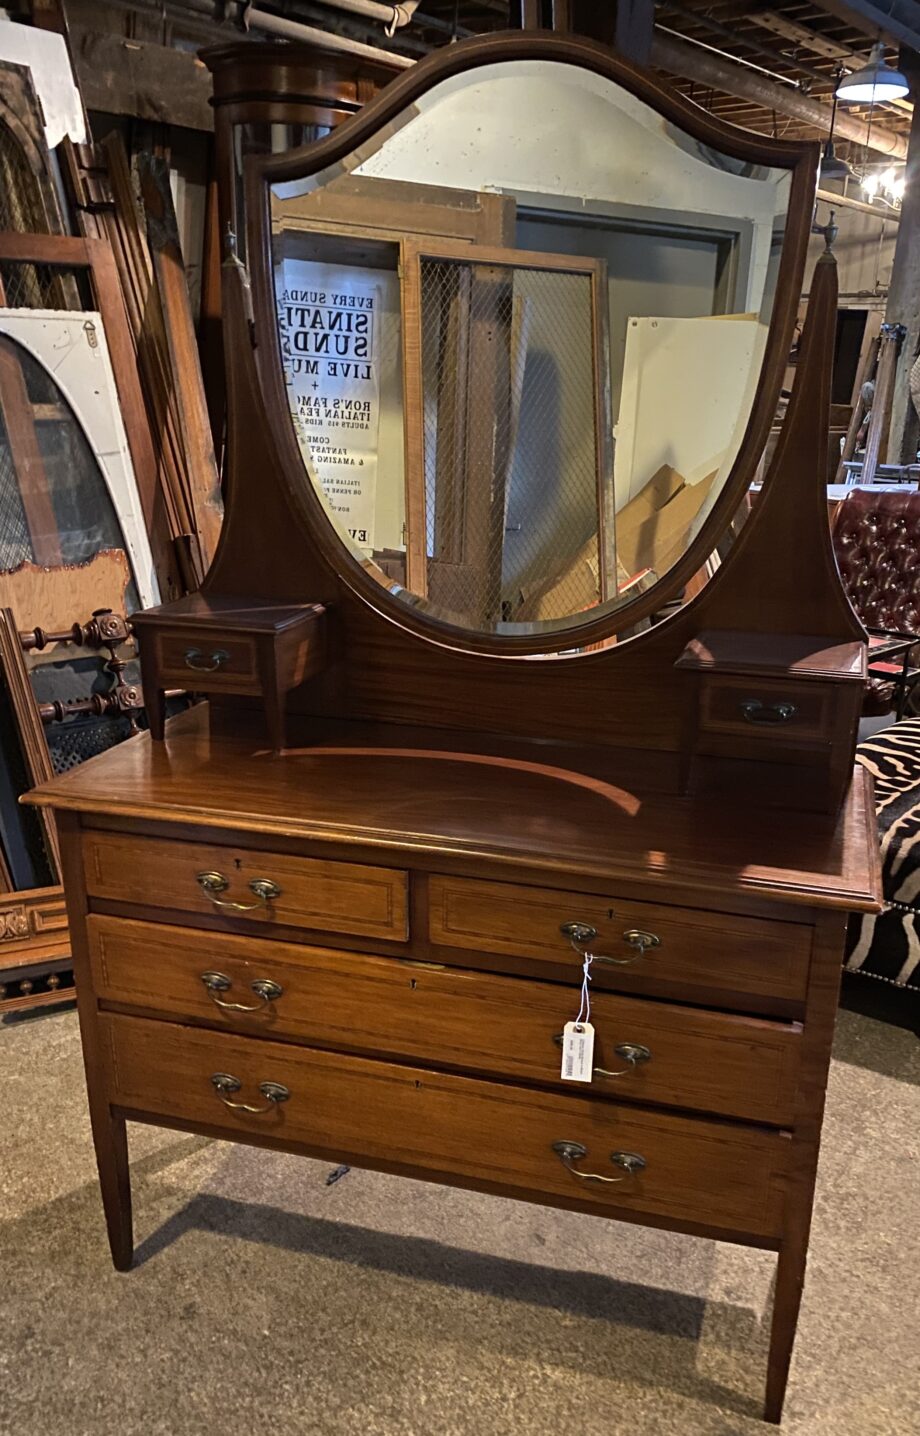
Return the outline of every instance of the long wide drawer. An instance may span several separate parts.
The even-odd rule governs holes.
[[[791,1142],[783,1133],[661,1113],[354,1057],[121,1015],[103,1014],[100,1019],[109,1072],[111,1102],[125,1110],[215,1127],[229,1135],[267,1136],[301,1145],[312,1154],[400,1167],[447,1180],[454,1176],[534,1195],[644,1213],[765,1237],[778,1237]],[[606,1183],[585,1180],[585,1172],[623,1180]]]
[[[499,1076],[558,1085],[561,1090],[573,1090],[560,1076],[560,1049],[554,1039],[576,1014],[577,992],[553,984],[343,952],[335,952],[91,914],[88,931],[95,990],[103,1001],[226,1026],[229,1030],[417,1060]],[[781,1125],[792,1123],[801,1034],[797,1026],[598,992],[592,1000],[595,1075],[586,1091]]]
[[[407,939],[407,874],[400,870],[334,862],[266,851],[90,831],[82,837],[86,886],[89,896],[130,904],[222,917],[228,925],[287,925],[304,929],[401,941]]]
[[[582,961],[579,949],[595,954],[591,973],[593,984],[628,988],[652,981],[680,987],[689,998],[695,988],[798,1002],[804,1000],[812,930],[806,925],[654,903],[461,878],[434,876],[429,881],[430,936],[433,943],[443,947],[531,959],[555,969],[552,974],[577,978]],[[574,943],[561,929],[577,923],[595,934]]]

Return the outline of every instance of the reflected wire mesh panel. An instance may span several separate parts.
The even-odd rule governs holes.
[[[555,267],[513,266],[430,256],[421,259],[420,281],[423,456],[429,601],[452,618],[487,631],[499,624],[565,617],[595,605],[600,597],[598,452],[595,407],[596,355],[591,274]]]

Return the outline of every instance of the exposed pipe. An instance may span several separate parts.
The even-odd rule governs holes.
[[[826,86],[833,77],[818,70],[797,58],[783,56],[751,34],[746,33],[742,36],[725,24],[704,13],[689,10],[677,0],[665,0],[665,9],[687,21],[698,24],[710,32],[730,42],[737,43],[742,40],[745,46],[773,63],[786,58],[800,73]],[[758,67],[756,67],[776,80],[796,84],[786,77]],[[740,64],[740,57],[734,56],[734,60]]]
[[[674,74],[721,90],[756,105],[788,116],[826,133],[830,119],[828,107],[802,94],[792,82],[783,84],[758,72],[759,67],[750,68],[728,61],[710,47],[668,34],[656,25],[649,63]],[[239,3],[228,5],[228,10],[240,9],[246,26],[271,34],[361,56],[398,69],[410,68],[416,61],[406,56],[338,35],[333,32],[253,8],[247,10]],[[844,114],[837,116],[835,128],[837,135],[896,159],[906,159],[907,143],[903,137],[883,128]],[[182,0],[153,5],[137,0],[130,8],[193,12],[201,16],[214,13],[212,0]],[[103,0],[117,8],[126,8],[126,0]]]
[[[386,36],[391,37],[396,30],[410,23],[420,0],[403,0],[403,3],[390,4],[382,3],[378,0],[320,0],[323,4],[335,9],[353,13],[379,20],[384,23]]]
[[[417,62],[408,57],[341,36],[336,33],[252,8],[245,12],[245,19],[248,27],[285,38],[312,43],[328,49],[341,51],[384,63],[396,68],[409,68]]]
[[[689,80],[729,93],[767,110],[774,110],[824,132],[828,132],[830,115],[827,106],[804,95],[793,85],[782,85],[750,69],[718,57],[710,48],[665,34],[656,25],[650,56],[652,65]],[[838,115],[835,126],[837,135],[897,159],[906,159],[907,140],[893,132],[848,115]]]

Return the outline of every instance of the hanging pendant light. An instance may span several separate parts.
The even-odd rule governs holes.
[[[841,181],[855,177],[855,172],[847,161],[836,155],[833,139],[829,138],[825,143],[819,170],[819,182],[824,183],[834,180]]]
[[[888,64],[885,59],[883,41],[878,41],[872,48],[866,65],[842,79],[834,93],[837,99],[847,102],[877,103],[902,98],[909,93],[909,85],[903,73]]]
[[[835,153],[834,132],[839,89],[835,89],[832,104],[829,133],[824,145],[819,170],[819,183],[825,183],[829,181],[843,181],[855,177],[855,173],[849,164]],[[836,78],[839,86],[843,71],[842,66],[837,69]]]

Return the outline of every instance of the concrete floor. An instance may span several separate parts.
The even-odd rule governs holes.
[[[768,1431],[759,1421],[773,1260],[769,1255],[356,1171],[329,1187],[326,1165],[141,1127],[131,1127],[138,1263],[132,1274],[118,1275],[110,1267],[95,1183],[75,1013],[67,1011],[0,1026],[0,1432],[10,1436],[205,1436],[436,1436],[697,1436],[741,1436]],[[843,1011],[833,1064],[807,1286],[783,1425],[789,1436],[915,1436],[920,1429],[917,1317],[920,1306],[920,1043],[914,1033],[858,1012]]]

